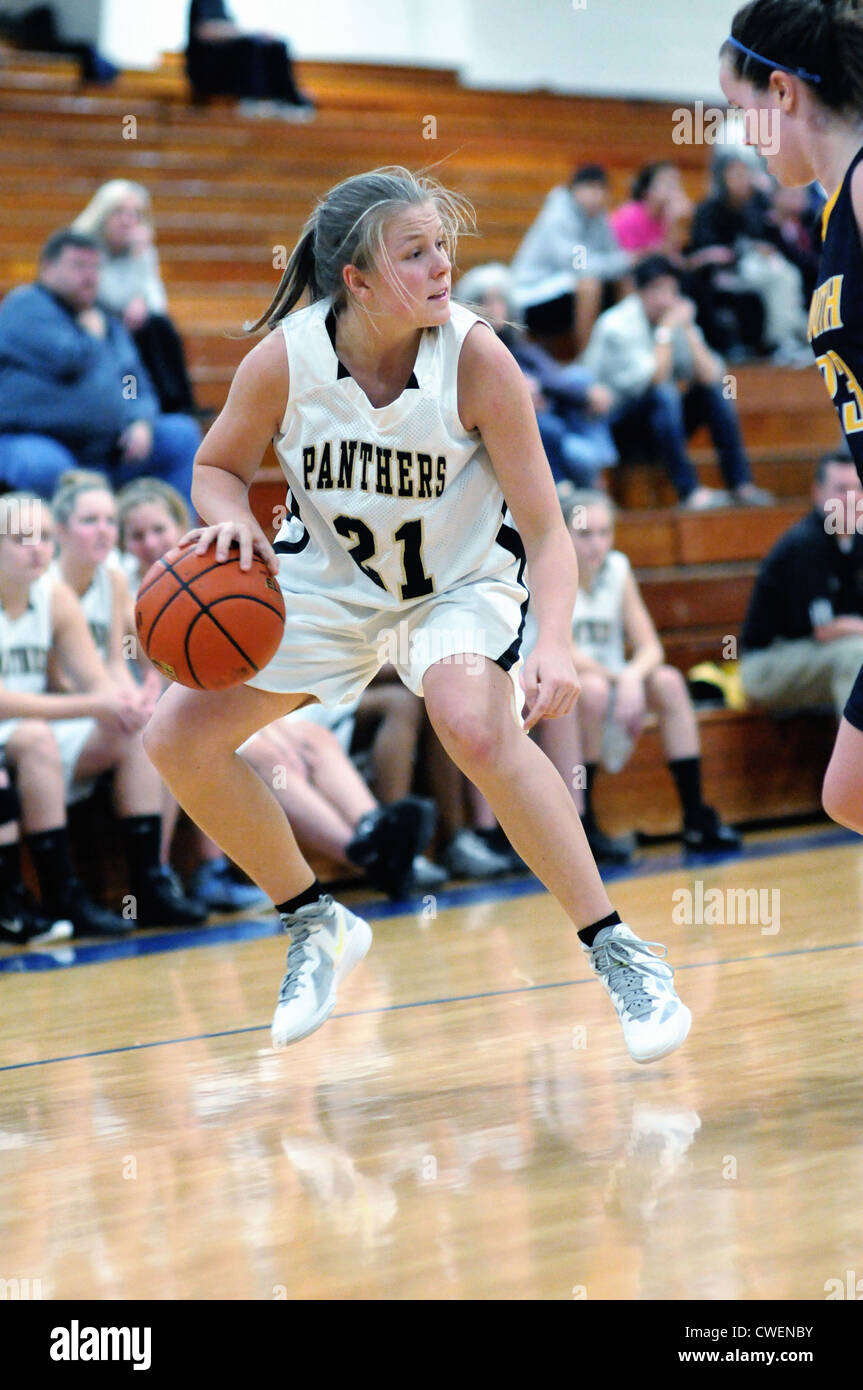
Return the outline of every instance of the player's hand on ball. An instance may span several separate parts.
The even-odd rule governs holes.
[[[541,719],[561,717],[571,712],[578,698],[580,685],[569,646],[537,646],[528,659],[520,676],[520,682],[526,694],[526,707],[524,711],[524,726],[526,730],[533,728]]]
[[[240,568],[247,571],[251,568],[253,556],[256,552],[274,575],[278,574],[278,558],[261,530],[252,522],[226,521],[212,525],[194,528],[181,538],[179,545],[194,544],[196,553],[202,555],[215,544],[215,558],[220,563],[227,561],[233,542],[239,543],[240,551]]]

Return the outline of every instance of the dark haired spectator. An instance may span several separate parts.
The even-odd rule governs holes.
[[[618,245],[607,214],[609,194],[607,172],[599,165],[586,165],[575,171],[568,186],[557,186],[548,193],[541,211],[520,244],[512,262],[514,307],[523,315],[528,330],[540,336],[574,332],[578,351],[583,349],[606,298],[612,301],[620,282],[629,273],[632,257]]]
[[[820,459],[812,490],[813,510],[778,541],[761,565],[749,603],[740,641],[742,686],[748,699],[771,710],[795,711],[830,706],[840,718],[863,659],[863,514],[863,491],[851,456],[843,445]]]
[[[806,347],[807,313],[803,303],[802,272],[775,243],[774,231],[769,224],[771,189],[768,178],[744,152],[724,151],[713,167],[713,193],[695,209],[690,243],[693,250],[723,247],[732,254],[725,267],[715,263],[708,273],[716,282],[757,292],[764,306],[763,340],[777,362],[795,364],[810,363],[812,354]]]
[[[156,391],[162,412],[194,414],[196,409],[181,339],[167,313],[167,298],[161,276],[152,223],[148,190],[140,184],[117,178],[102,185],[73,224],[73,229],[97,239],[103,251],[98,296],[100,306],[121,318],[135,342]]]
[[[244,115],[261,116],[276,115],[288,120],[306,121],[314,118],[316,108],[313,102],[297,88],[287,43],[270,33],[246,33],[235,23],[223,0],[191,0],[186,60],[188,76],[195,98],[204,101],[215,95],[234,96],[240,100],[240,110]]]
[[[723,363],[707,346],[695,320],[695,304],[681,295],[675,268],[667,258],[651,255],[634,267],[636,291],[599,318],[583,362],[614,395],[611,423],[621,455],[652,445],[662,458],[683,505],[696,510],[729,502],[728,494],[699,486],[696,470],[687,450],[687,439],[700,424],[708,425],[726,482],[735,502],[752,505],[765,505],[773,499],[753,483],[734,403],[725,397],[722,385]]]
[[[618,455],[608,422],[612,399],[610,391],[598,382],[586,368],[577,364],[562,365],[509,321],[511,286],[511,273],[502,263],[471,268],[455,287],[458,298],[477,307],[515,357],[530,386],[543,445],[556,481],[566,480],[580,486],[596,486],[599,472],[618,463]]]
[[[51,236],[41,252],[38,282],[12,290],[0,306],[0,481],[9,487],[33,490],[48,498],[63,472],[80,465],[100,470],[117,486],[143,474],[156,475],[171,483],[189,501],[194,457],[201,438],[197,422],[183,414],[162,415],[142,359],[122,322],[96,305],[102,254],[94,239],[67,228]]]
[[[693,208],[682,186],[679,170],[672,162],[661,161],[647,164],[640,169],[632,184],[630,199],[611,214],[610,224],[621,247],[636,256],[654,253],[672,254],[675,244],[675,229],[689,218]]]

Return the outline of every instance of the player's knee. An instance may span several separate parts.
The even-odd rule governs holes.
[[[61,761],[60,752],[55,734],[50,722],[36,719],[26,719],[21,721],[6,745],[10,760],[32,759],[47,767],[55,765],[59,766]]]
[[[436,726],[444,741],[453,751],[458,761],[463,765],[478,767],[491,764],[499,757],[500,739],[496,730],[489,721],[476,714],[461,710],[450,719],[439,719]]]
[[[584,715],[593,715],[604,718],[609,703],[611,687],[609,681],[599,673],[587,672],[580,676],[580,691],[577,709]]]
[[[654,672],[650,678],[648,686],[656,701],[664,706],[677,706],[687,701],[688,694],[684,678],[680,671],[669,665],[664,665]]]
[[[141,734],[144,749],[151,762],[159,769],[174,756],[181,742],[179,732],[168,718],[160,717],[157,707]]]

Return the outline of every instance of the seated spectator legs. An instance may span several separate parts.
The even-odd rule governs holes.
[[[201,440],[201,431],[196,421],[184,415],[157,416],[152,426],[152,447],[145,458],[121,462],[110,467],[97,464],[101,471],[108,473],[116,489],[140,477],[155,477],[175,488],[194,514],[191,498],[191,491],[194,457]]]
[[[736,832],[721,824],[715,810],[703,802],[701,780],[701,754],[697,718],[683,674],[671,665],[661,665],[645,678],[645,690],[648,708],[657,715],[665,755],[681,804],[684,844],[693,849],[721,849],[739,847],[740,840]]]
[[[158,395],[161,410],[167,415],[178,413],[191,416],[196,410],[182,341],[173,324],[165,315],[150,314],[141,326],[132,335]]]
[[[863,636],[850,635],[827,642],[819,641],[814,637],[774,641],[765,649],[743,652],[741,659],[741,679],[747,699],[770,710],[794,712],[830,705],[840,719],[863,660]]]
[[[394,674],[391,667],[384,667],[363,693],[357,715],[358,725],[370,719],[378,721],[371,747],[372,769],[370,779],[376,795],[384,805],[408,796],[412,788],[418,741],[424,720],[423,701],[406,688]]]
[[[685,501],[699,487],[697,473],[687,451],[687,433],[683,402],[677,387],[668,383],[651,386],[641,397],[625,402],[612,413],[611,422],[616,441],[623,454],[629,441],[644,443],[645,434],[651,439],[660,454],[681,501]]]
[[[78,461],[65,445],[47,436],[34,433],[0,434],[0,481],[11,489],[35,492],[48,499],[53,493],[61,475],[66,471],[78,467]]]
[[[691,386],[683,399],[683,414],[685,434],[687,439],[701,423],[708,427],[728,489],[736,494],[752,486],[751,470],[745,451],[738,415],[733,401],[725,398],[721,384],[698,384]]]

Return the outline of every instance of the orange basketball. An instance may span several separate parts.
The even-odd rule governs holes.
[[[149,659],[169,679],[194,689],[219,690],[242,684],[268,664],[278,648],[284,628],[285,606],[279,585],[261,558],[253,555],[251,570],[240,570],[238,546],[235,542],[227,561],[217,562],[214,548],[199,556],[190,546],[172,548],[146,572],[138,593],[135,614],[137,634]]]

